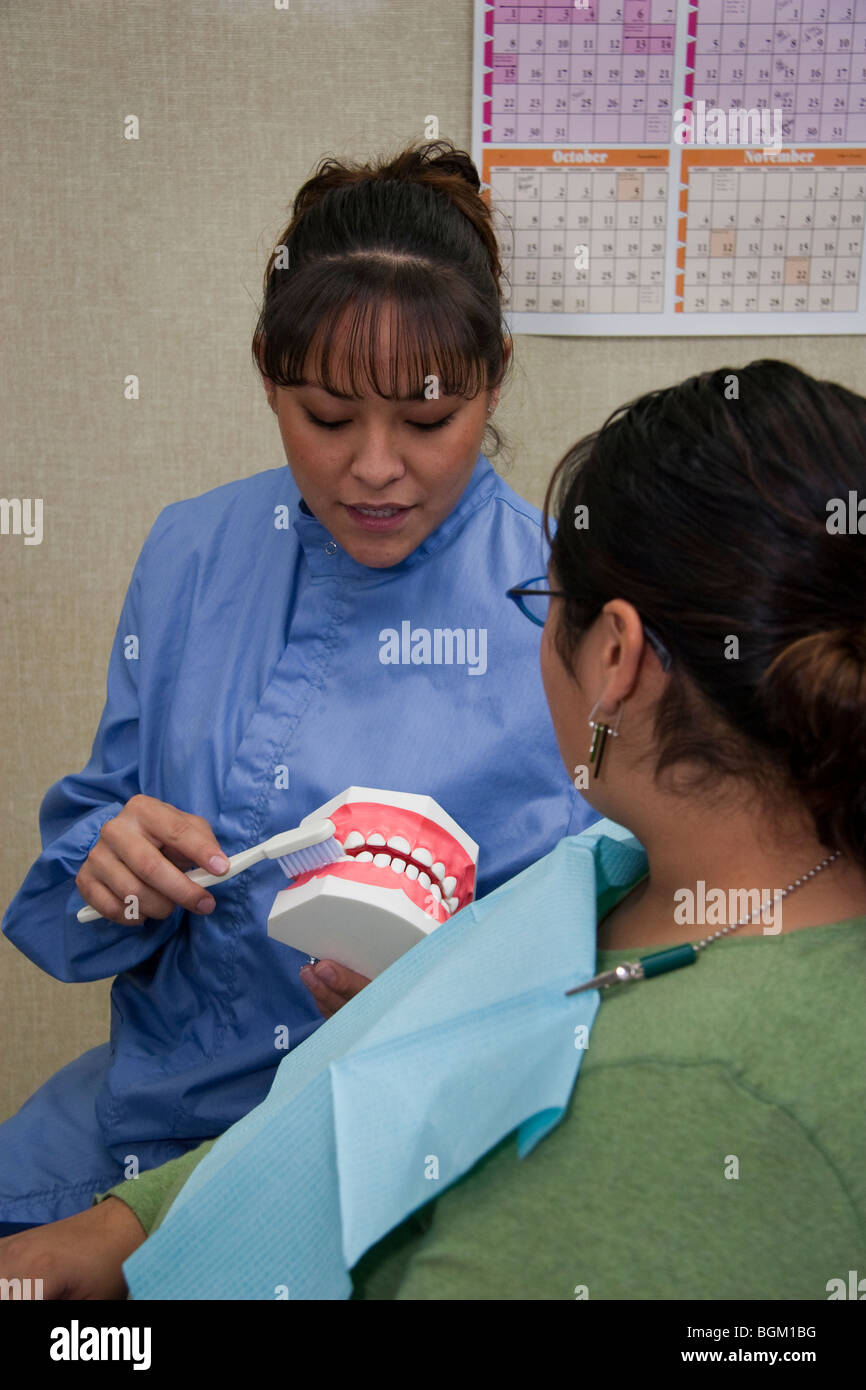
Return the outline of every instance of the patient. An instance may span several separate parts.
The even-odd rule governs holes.
[[[515,596],[528,619],[543,620],[542,675],[563,761],[592,806],[640,840],[648,865],[605,910],[598,932],[597,973],[685,943],[701,944],[692,968],[645,967],[644,977],[606,987],[575,1086],[561,1121],[522,1162],[509,1133],[454,1184],[375,1243],[351,1269],[354,1297],[369,1299],[826,1299],[866,1260],[866,1086],[863,1073],[866,1008],[866,520],[857,521],[866,493],[866,400],[778,361],[704,374],[635,401],[566,453],[551,481],[545,510],[556,522],[547,581],[522,582]],[[121,1263],[150,1235],[212,1142],[103,1195],[90,1211],[0,1241],[0,1277],[43,1277],[45,1297],[113,1299],[127,1294]],[[319,1031],[320,1038],[384,986],[388,971]],[[666,966],[691,963],[688,950]],[[530,943],[539,923],[525,921]]]

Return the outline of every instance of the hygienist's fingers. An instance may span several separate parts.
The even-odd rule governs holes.
[[[117,816],[104,823],[98,840],[75,881],[84,899],[101,912],[106,901],[104,892],[99,903],[88,896],[88,888],[93,889],[94,881],[113,891],[119,902],[133,895],[139,898],[143,917],[166,918],[178,904],[191,912],[204,913],[214,909],[214,899],[186,876],[178,865],[192,863],[214,873],[223,872],[229,865],[207,821],[153,798],[140,795],[132,798]],[[114,920],[137,920],[116,912],[104,914]]]
[[[147,918],[166,919],[175,909],[175,903],[147,885],[101,839],[94,847],[76,878],[76,884],[83,898],[105,918],[121,923],[138,924]]]
[[[131,894],[123,902],[104,884],[94,877],[92,873],[86,874],[83,869],[76,877],[75,882],[79,892],[87,904],[100,914],[99,918],[120,923],[138,923],[144,918],[142,913],[133,911],[135,905],[131,900]]]
[[[210,873],[221,874],[228,866],[228,858],[222,850],[207,820],[152,797],[138,795],[131,798],[115,821],[125,814],[134,819],[144,834],[150,836],[172,863],[182,862],[184,868],[197,867]]]
[[[312,995],[323,1017],[327,1019],[333,1016],[347,1001],[318,980],[311,965],[302,968],[300,978]]]
[[[313,996],[320,1010],[327,1019],[371,982],[368,978],[331,960],[320,960],[316,966],[304,966],[300,973],[302,980]]]
[[[322,959],[314,969],[319,978],[325,977],[326,983],[347,1002],[370,983],[370,979],[334,961]]]

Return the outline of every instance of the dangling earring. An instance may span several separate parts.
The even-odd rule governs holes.
[[[590,745],[589,756],[589,763],[594,766],[593,777],[598,777],[607,736],[617,737],[622,715],[622,701],[617,712],[616,723],[612,726],[603,720],[596,721],[593,717],[601,701],[600,698],[591,711],[588,722],[593,732]]]

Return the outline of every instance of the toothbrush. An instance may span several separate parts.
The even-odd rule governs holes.
[[[264,859],[276,859],[289,880],[299,874],[338,860],[344,857],[343,846],[335,839],[336,828],[332,821],[326,819],[276,835],[258,845],[230,857],[227,870],[222,875],[216,875],[199,868],[187,871],[186,877],[203,888],[226,881]],[[78,922],[84,923],[99,920],[102,914],[88,905],[77,913]]]

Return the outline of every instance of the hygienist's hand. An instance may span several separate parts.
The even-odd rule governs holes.
[[[0,1239],[0,1279],[42,1279],[42,1297],[46,1300],[122,1300],[128,1292],[121,1265],[146,1239],[146,1233],[131,1208],[118,1198],[110,1197],[100,1204],[74,1216]]]
[[[331,960],[320,960],[315,966],[307,965],[300,970],[300,977],[311,993],[324,1017],[329,1018],[340,1008],[370,983],[370,979],[359,974]]]
[[[214,910],[215,900],[209,891],[191,882],[181,870],[197,866],[211,873],[222,873],[229,865],[207,821],[150,796],[134,795],[117,815],[104,823],[99,838],[75,878],[76,887],[85,901],[107,919],[122,924],[139,923],[147,918],[166,919],[178,905],[200,915]]]

